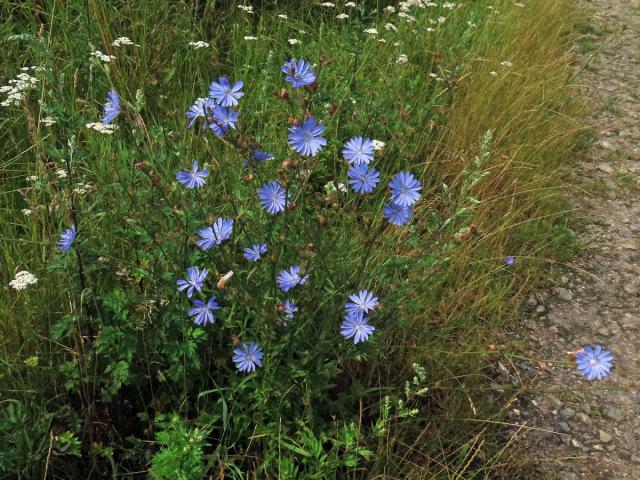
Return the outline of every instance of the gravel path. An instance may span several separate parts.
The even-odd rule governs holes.
[[[524,390],[509,408],[509,421],[522,426],[512,439],[525,454],[534,473],[527,479],[596,480],[640,479],[640,140],[640,0],[593,0],[581,2],[593,12],[590,36],[595,45],[577,59],[584,65],[598,48],[608,42],[592,64],[579,77],[582,92],[592,110],[591,122],[597,138],[594,147],[575,173],[576,182],[582,191],[575,196],[574,203],[586,215],[587,223],[578,234],[579,240],[587,246],[589,253],[576,261],[549,291],[539,293],[529,299],[523,328],[509,337],[511,341],[525,345],[522,352],[533,361],[516,361],[512,368],[503,367],[505,377],[517,380]],[[616,366],[611,376],[603,381],[589,382],[567,365],[567,353],[593,343],[602,343],[614,353]]]

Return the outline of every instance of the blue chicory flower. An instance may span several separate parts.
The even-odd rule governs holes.
[[[286,61],[280,68],[281,71],[286,74],[285,80],[290,83],[293,88],[299,88],[311,85],[316,81],[316,75],[314,71],[310,70],[311,64],[303,59],[297,60],[294,58]]]
[[[304,156],[309,156],[313,157],[328,143],[325,138],[320,136],[323,132],[325,127],[317,122],[313,117],[310,117],[303,122],[302,126],[295,125],[289,128],[290,133],[288,136],[289,144],[293,150]]]
[[[349,296],[350,301],[345,305],[345,309],[348,314],[354,314],[358,313],[365,314],[373,310],[378,306],[379,300],[372,293],[367,290],[362,290]]]
[[[185,169],[179,172],[176,176],[177,180],[184,186],[189,189],[199,188],[205,185],[206,181],[205,179],[208,175],[208,170],[206,169],[198,170],[198,161],[194,159],[191,170]]]
[[[209,127],[218,137],[223,137],[229,128],[236,129],[236,123],[239,117],[239,113],[231,109],[220,106],[216,106],[213,110],[212,116],[209,119],[210,122]]]
[[[232,86],[226,77],[220,77],[217,82],[213,81],[210,86],[209,95],[211,98],[215,99],[218,104],[223,107],[232,107],[238,105],[238,100],[245,95],[241,90],[243,86],[243,81],[238,81]]]
[[[201,271],[198,267],[189,267],[187,270],[187,280],[181,279],[177,280],[177,288],[179,292],[187,290],[187,294],[188,298],[192,297],[195,290],[200,293],[204,282],[208,274],[208,270],[204,267]]]
[[[374,159],[374,144],[372,140],[368,138],[364,138],[361,136],[355,136],[346,143],[342,152],[343,157],[349,164],[356,165],[363,164],[367,165]]]
[[[368,339],[375,329],[376,328],[368,323],[369,318],[360,313],[348,313],[345,317],[341,325],[341,329],[340,333],[347,339],[352,338],[355,345]]]
[[[115,89],[111,89],[108,93],[106,102],[104,106],[104,113],[101,119],[101,123],[106,125],[111,123],[121,112],[121,107],[122,107],[119,95]]]
[[[285,293],[298,285],[304,285],[308,279],[310,275],[300,276],[300,265],[294,265],[286,269],[282,270],[277,274],[276,281],[277,285],[281,291]]]
[[[282,187],[278,181],[270,180],[260,188],[258,195],[263,208],[269,213],[273,215],[284,211],[287,205],[287,191]]]
[[[243,343],[241,347],[234,349],[234,355],[232,359],[235,364],[236,369],[241,372],[250,372],[254,371],[256,367],[262,367],[263,350],[259,345],[254,342],[250,342],[250,344]]]
[[[194,318],[194,323],[197,325],[205,325],[208,323],[215,323],[215,317],[213,312],[222,308],[217,302],[215,296],[212,296],[206,303],[198,299],[193,299],[194,307],[189,310],[188,315]]]
[[[255,243],[250,247],[244,249],[243,254],[246,259],[253,262],[260,260],[261,256],[267,252],[267,245],[264,243]]]
[[[230,238],[233,230],[233,220],[229,219],[217,218],[212,226],[199,229],[198,234],[201,240],[197,240],[196,243],[201,249],[206,251],[214,245],[218,245]]]
[[[216,106],[214,100],[209,98],[198,98],[194,104],[189,108],[185,115],[190,121],[188,125],[188,129],[192,127],[198,118],[203,118],[205,121],[205,125],[207,125],[212,117],[215,106]]]
[[[77,231],[75,226],[73,223],[70,228],[66,229],[60,234],[60,239],[56,242],[61,252],[64,253],[68,252],[71,248],[75,240],[77,235]]]
[[[414,176],[412,173],[406,171],[402,171],[395,176],[389,183],[389,187],[391,188],[391,199],[394,204],[404,207],[412,206],[420,197],[420,191],[422,187],[419,181]]]
[[[516,258],[513,256],[506,256],[504,260],[504,264],[507,266],[511,266],[515,264],[516,262]]]
[[[384,217],[392,224],[398,226],[402,226],[408,224],[410,220],[413,215],[413,207],[409,206],[400,206],[392,202],[385,204],[383,212]]]
[[[294,318],[294,313],[298,311],[298,307],[290,300],[286,299],[284,304],[283,306],[284,312],[287,318],[292,319]]]
[[[348,178],[348,182],[357,193],[364,194],[371,193],[375,188],[379,182],[379,173],[375,168],[371,167],[369,168],[366,164],[362,163],[354,166],[355,167],[350,168],[347,174]]]
[[[582,351],[576,354],[576,365],[581,374],[585,376],[589,380],[602,379],[608,376],[613,365],[613,356],[610,351],[605,349],[599,344],[594,347],[588,345],[584,346]]]

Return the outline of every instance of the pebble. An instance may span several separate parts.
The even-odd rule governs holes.
[[[566,433],[570,433],[571,431],[571,429],[568,423],[562,421],[558,423],[560,429]]]
[[[610,442],[613,439],[612,435],[611,435],[606,432],[602,430],[599,430],[599,438],[601,442],[606,443]]]
[[[624,414],[619,408],[615,407],[611,407],[607,408],[605,412],[605,416],[611,419],[616,421],[620,421],[624,420]]]
[[[570,419],[575,416],[575,410],[571,408],[567,407],[559,411],[559,416],[566,420]]]
[[[563,287],[556,287],[554,290],[558,297],[564,301],[570,302],[573,298],[573,294],[570,290]]]

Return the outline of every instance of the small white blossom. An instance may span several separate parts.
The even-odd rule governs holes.
[[[96,122],[94,123],[87,123],[86,126],[87,128],[96,130],[97,131],[104,134],[112,134],[117,126],[110,124],[106,125],[100,122]]]
[[[385,142],[378,140],[374,140],[376,139],[372,140],[373,146],[375,151],[379,151],[383,149],[385,146],[386,145]]]
[[[411,23],[416,21],[416,18],[413,16],[404,12],[401,12],[397,14],[400,18],[404,18],[407,22]]]
[[[506,60],[500,63],[502,66],[511,67],[514,65],[509,61],[506,61]]]
[[[365,29],[364,32],[365,33],[375,36],[376,35],[378,35],[378,33],[377,29],[373,28],[368,28],[370,29]]]
[[[291,45],[295,45],[301,43],[301,41],[297,39],[291,38],[293,39],[288,39],[288,43]]]
[[[383,9],[383,10],[388,13],[393,13],[395,12],[395,8],[392,6],[388,6]]]
[[[56,174],[58,177],[59,178],[65,178],[67,177],[67,173],[66,170],[62,169],[58,169],[56,172]]]
[[[28,216],[32,214],[32,210],[28,209],[22,209],[21,212],[23,215]]]
[[[445,17],[441,16],[437,18],[437,20],[439,24],[443,24],[445,23],[447,19]]]
[[[492,71],[488,73],[491,73],[489,74],[495,77],[496,75],[497,77],[497,73],[496,71]]]
[[[352,1],[350,1],[346,3],[345,6],[346,7],[352,8],[356,7],[356,3]]]
[[[431,27],[429,27],[425,29],[427,30],[425,31],[430,32],[435,32],[435,29]]]
[[[207,42],[203,41],[198,41],[192,42],[194,41],[188,43],[188,45],[193,47],[196,49],[205,48],[207,48],[211,45]]]
[[[113,41],[112,45],[116,47],[119,47],[123,45],[132,45],[138,47],[140,47],[140,45],[136,44],[127,37],[118,37]]]
[[[288,17],[286,14],[278,14],[277,17],[285,20],[289,18]]]
[[[330,193],[336,191],[340,191],[345,193],[347,192],[347,188],[344,183],[339,183],[337,184],[333,181],[329,181],[324,187],[326,193]]]
[[[248,13],[252,14],[254,13],[253,8],[253,6],[247,5],[238,5],[238,8]]]
[[[446,2],[442,4],[443,8],[452,10],[453,9],[456,7],[456,3]]]
[[[344,13],[342,13],[338,15],[335,17],[338,19],[345,19],[349,18],[349,15]]]
[[[380,43],[386,43],[386,39],[381,38],[381,39],[376,40]]]
[[[47,116],[41,120],[41,123],[48,127],[56,123],[56,120],[49,116]]]
[[[96,58],[100,61],[104,63],[110,63],[111,61],[116,59],[116,57],[112,55],[109,55],[105,54],[99,50],[97,50],[93,52],[92,51],[90,55]]]
[[[91,184],[87,184],[80,182],[82,183],[79,183],[74,187],[73,192],[79,195],[85,195],[89,193],[95,189],[95,185]]]
[[[396,64],[403,64],[408,62],[408,58],[406,54],[400,54],[397,60],[396,59]]]
[[[324,2],[320,4],[322,5],[320,6],[325,7],[335,7],[335,4],[331,2]]]
[[[7,93],[7,97],[4,101],[0,102],[0,106],[12,106],[19,105],[20,101],[24,98],[26,91],[35,88],[38,82],[38,79],[26,73],[20,73],[13,79],[9,80],[8,85],[0,87],[0,93]],[[35,67],[24,67],[30,69],[35,69]]]
[[[27,271],[20,271],[16,273],[14,280],[10,281],[9,285],[18,291],[25,289],[28,286],[37,283],[38,279],[34,275]]]
[[[29,181],[33,182],[37,181],[38,177],[35,175],[30,175],[26,177],[26,180]]]
[[[254,41],[258,39],[257,37],[253,36],[244,36],[244,40],[249,41]]]

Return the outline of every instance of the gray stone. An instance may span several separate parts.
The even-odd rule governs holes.
[[[558,424],[561,430],[566,433],[570,433],[571,431],[571,429],[567,422],[562,421],[558,423]]]
[[[566,420],[570,419],[575,416],[575,410],[571,408],[567,407],[568,408],[564,408],[561,410],[559,412],[560,417]]]
[[[556,287],[554,290],[558,297],[564,301],[570,302],[573,298],[573,293],[569,290],[563,287]]]
[[[606,443],[610,442],[613,439],[612,435],[611,435],[606,432],[602,430],[599,430],[599,438],[601,442]]]
[[[608,163],[606,162],[600,162],[599,164],[598,162],[597,168],[601,171],[605,173],[612,174],[614,171],[613,167]]]
[[[615,407],[611,407],[607,408],[604,413],[605,413],[605,416],[611,419],[616,421],[620,421],[624,420],[625,415],[624,414],[619,408]]]

